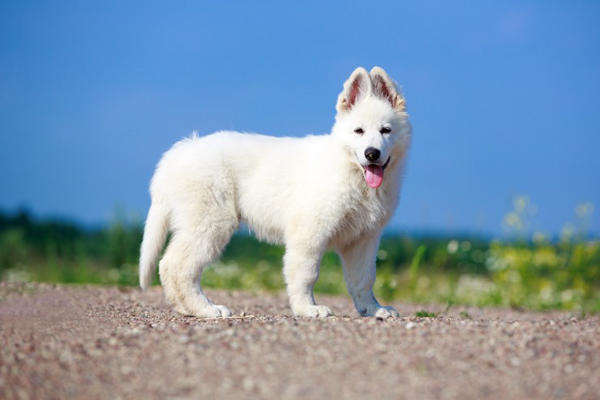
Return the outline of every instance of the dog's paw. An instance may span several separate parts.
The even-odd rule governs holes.
[[[233,314],[226,306],[222,305],[214,305],[212,304],[195,309],[192,311],[179,305],[174,307],[174,310],[186,316],[194,316],[200,318],[223,318],[229,317]]]
[[[363,316],[370,316],[378,318],[385,318],[383,319],[394,317],[399,317],[399,313],[394,307],[390,306],[381,306],[375,302],[374,304],[370,304],[363,307],[357,307],[359,314]]]
[[[326,306],[320,305],[303,305],[305,306],[295,307],[293,310],[295,316],[299,317],[303,317],[324,318],[333,315],[332,311]]]
[[[399,313],[394,307],[390,306],[380,306],[375,312],[373,316],[377,318],[385,318],[383,319],[394,317],[399,317],[400,315]]]
[[[174,311],[175,311],[178,313],[183,315],[184,316],[192,316],[192,313],[188,312],[182,305],[178,304],[173,307]]]
[[[227,317],[231,317],[232,313],[226,306],[222,305],[213,305],[213,307],[216,307],[220,312],[220,317],[227,318]]]

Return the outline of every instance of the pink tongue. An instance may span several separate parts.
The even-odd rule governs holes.
[[[383,168],[380,166],[372,165],[368,165],[365,169],[365,178],[368,186],[372,188],[377,188],[382,185],[383,177]]]

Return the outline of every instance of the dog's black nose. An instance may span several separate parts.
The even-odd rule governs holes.
[[[372,147],[370,147],[365,150],[365,156],[369,162],[370,161],[373,162],[378,160],[380,156],[380,152],[379,150]]]

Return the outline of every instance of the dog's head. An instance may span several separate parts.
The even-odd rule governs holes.
[[[336,121],[332,133],[349,148],[355,161],[363,170],[367,185],[375,189],[382,184],[385,170],[391,163],[396,164],[399,160],[393,160],[394,157],[403,157],[409,142],[411,129],[405,107],[405,100],[396,85],[382,68],[376,66],[368,73],[364,68],[360,67],[355,70],[344,84],[344,88],[338,97]]]

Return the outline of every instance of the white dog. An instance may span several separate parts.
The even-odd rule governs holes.
[[[204,294],[200,285],[202,269],[218,257],[242,221],[246,223],[260,239],[279,244],[285,244],[284,273],[291,309],[296,316],[325,317],[332,314],[329,308],[314,302],[313,287],[318,278],[321,258],[326,250],[333,249],[340,255],[347,286],[358,312],[364,316],[390,317],[399,315],[394,308],[380,305],[373,295],[376,256],[382,229],[392,216],[398,201],[404,160],[409,146],[411,129],[402,95],[383,69],[375,66],[370,72],[358,67],[346,82],[338,98],[336,121],[330,134],[300,138],[281,138],[233,132],[220,132],[204,137],[193,136],[176,143],[160,160],[150,186],[152,202],[146,222],[140,260],[140,286],[146,289],[151,283],[156,263],[169,229],[173,234],[158,268],[166,299],[181,313],[201,317],[228,317],[232,313],[226,306],[213,304]]]

